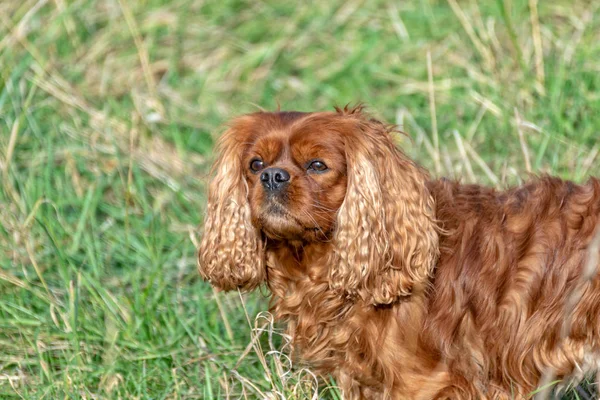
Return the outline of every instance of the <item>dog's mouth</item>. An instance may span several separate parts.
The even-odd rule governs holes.
[[[270,201],[268,205],[265,207],[264,212],[265,213],[269,215],[283,217],[290,218],[294,219],[290,212],[286,209],[287,208],[278,202],[274,201]]]
[[[313,239],[326,236],[321,227],[307,224],[288,210],[285,206],[275,201],[271,201],[264,208],[258,220],[261,230],[269,237],[273,239]]]

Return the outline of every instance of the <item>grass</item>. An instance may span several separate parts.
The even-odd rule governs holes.
[[[312,110],[362,101],[380,118],[400,124],[415,140],[405,140],[402,147],[437,176],[461,177],[501,187],[519,182],[530,173],[551,173],[579,181],[600,172],[599,149],[600,111],[600,17],[593,1],[498,0],[492,3],[461,0],[278,2],[163,0],[25,0],[0,3],[0,398],[169,398],[306,398],[313,394],[332,399],[339,398],[333,382],[296,366],[290,373],[286,337],[260,311],[268,307],[265,295],[217,294],[197,277],[194,249],[205,203],[204,187],[213,142],[226,119],[258,108]]]

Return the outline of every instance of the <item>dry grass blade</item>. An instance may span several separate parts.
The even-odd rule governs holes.
[[[519,113],[515,107],[514,112],[516,125],[524,161],[525,163],[525,168],[528,173],[531,173],[532,171],[528,147],[524,135],[523,131],[521,127],[522,121]]]
[[[563,55],[563,62],[567,65],[571,64],[572,59],[576,52],[577,46],[579,46],[583,37],[585,30],[588,26],[592,20],[593,15],[595,14],[600,5],[600,4],[593,2],[589,9],[585,10],[581,18],[579,19],[580,23],[576,24],[576,29],[572,36],[569,40],[567,45],[564,50]]]
[[[465,167],[468,176],[471,182],[476,182],[476,178],[474,173],[464,145],[461,137],[457,130],[455,130],[452,132],[460,154],[462,162]]]
[[[295,371],[290,354],[292,346],[291,337],[278,331],[275,326],[274,316],[268,312],[261,312],[255,317],[251,332],[251,341],[241,354],[232,370],[232,376],[236,378],[243,387],[247,386],[249,390],[254,392],[262,398],[268,398],[287,399],[289,394],[293,394],[293,398],[306,398],[317,399],[319,394],[318,380],[315,374],[305,368]],[[271,391],[266,392],[243,376],[237,371],[247,357],[251,354],[252,350],[262,366],[264,376],[269,383]],[[249,325],[250,319],[241,293],[238,292]],[[264,351],[261,342],[261,337],[266,334],[267,338],[268,350]],[[281,345],[276,343],[275,336],[280,337],[282,341]],[[307,395],[307,389],[310,394]]]
[[[488,71],[493,71],[494,67],[494,59],[491,52],[489,50],[479,39],[469,19],[464,12],[456,0],[447,0],[471,41],[480,55],[484,60],[487,67]]]
[[[9,142],[5,154],[5,158],[4,162],[2,166],[3,172],[6,175],[8,172],[12,158],[19,130],[19,121],[17,118],[13,124],[10,135]]]
[[[592,167],[600,151],[600,144],[596,144],[591,150],[587,156],[584,160],[582,164],[582,167],[581,176],[583,176],[587,175],[589,171]]]
[[[233,332],[222,304],[219,294],[215,288],[213,287],[212,289],[214,298],[222,318],[227,334],[228,338],[232,344],[234,341]]]
[[[27,25],[36,13],[45,6],[48,2],[48,0],[39,0],[32,5],[17,24],[12,29],[11,33],[4,36],[0,42],[0,53],[14,41],[18,41],[27,35]],[[17,4],[16,2],[13,4]]]
[[[543,50],[538,11],[538,0],[529,0],[530,15],[535,56],[535,65],[537,85],[537,89],[541,94],[545,94],[545,76],[544,67]]]
[[[435,88],[433,78],[433,69],[432,65],[431,54],[429,50],[427,53],[427,61],[428,81],[430,113],[431,117],[434,154],[434,162],[436,173],[439,175],[441,172],[440,156],[439,139],[439,135],[437,125],[437,116],[435,104]]]
[[[477,164],[484,172],[490,181],[496,186],[499,184],[500,180],[492,171],[488,166],[483,159],[471,146],[468,142],[463,142],[464,146],[467,152],[474,160]]]
[[[400,12],[395,4],[392,3],[388,6],[389,10],[389,14],[392,20],[392,24],[397,35],[399,39],[403,42],[407,42],[411,39],[405,25],[400,15]]]
[[[151,94],[153,101],[158,107],[158,109],[154,111],[158,111],[162,114],[165,114],[163,108],[158,99],[158,95],[156,87],[156,83],[150,67],[150,64],[148,52],[142,40],[137,24],[126,0],[119,0],[119,3],[127,24],[132,35],[136,46],[146,82],[147,87]]]

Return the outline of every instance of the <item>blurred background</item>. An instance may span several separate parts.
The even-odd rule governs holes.
[[[265,294],[216,293],[196,275],[195,246],[205,204],[205,184],[213,143],[230,117],[260,109],[331,110],[334,105],[364,102],[376,117],[398,125],[410,135],[399,144],[436,176],[458,177],[499,187],[515,184],[530,174],[551,173],[580,182],[600,171],[600,62],[600,2],[516,0],[310,1],[166,0],[0,0],[0,398],[153,398],[339,398],[334,382],[290,361],[287,339],[260,311],[268,308]]]

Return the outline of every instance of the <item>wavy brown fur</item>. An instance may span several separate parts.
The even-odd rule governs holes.
[[[550,177],[540,177],[523,186],[504,191],[444,180],[429,180],[428,175],[394,146],[391,128],[367,116],[360,108],[337,109],[335,113],[257,113],[237,119],[222,139],[215,181],[210,186],[208,214],[199,254],[199,266],[202,276],[221,289],[252,288],[264,280],[272,293],[272,310],[278,319],[286,322],[298,353],[323,373],[333,373],[347,398],[385,399],[481,399],[524,398],[549,376],[574,381],[597,369],[600,358],[600,281],[594,265],[592,273],[583,271],[600,214],[600,181],[591,178],[584,186]],[[290,186],[274,200],[265,194],[257,175],[247,169],[253,157],[290,171]],[[317,157],[330,167],[323,175],[306,170],[305,166]]]

